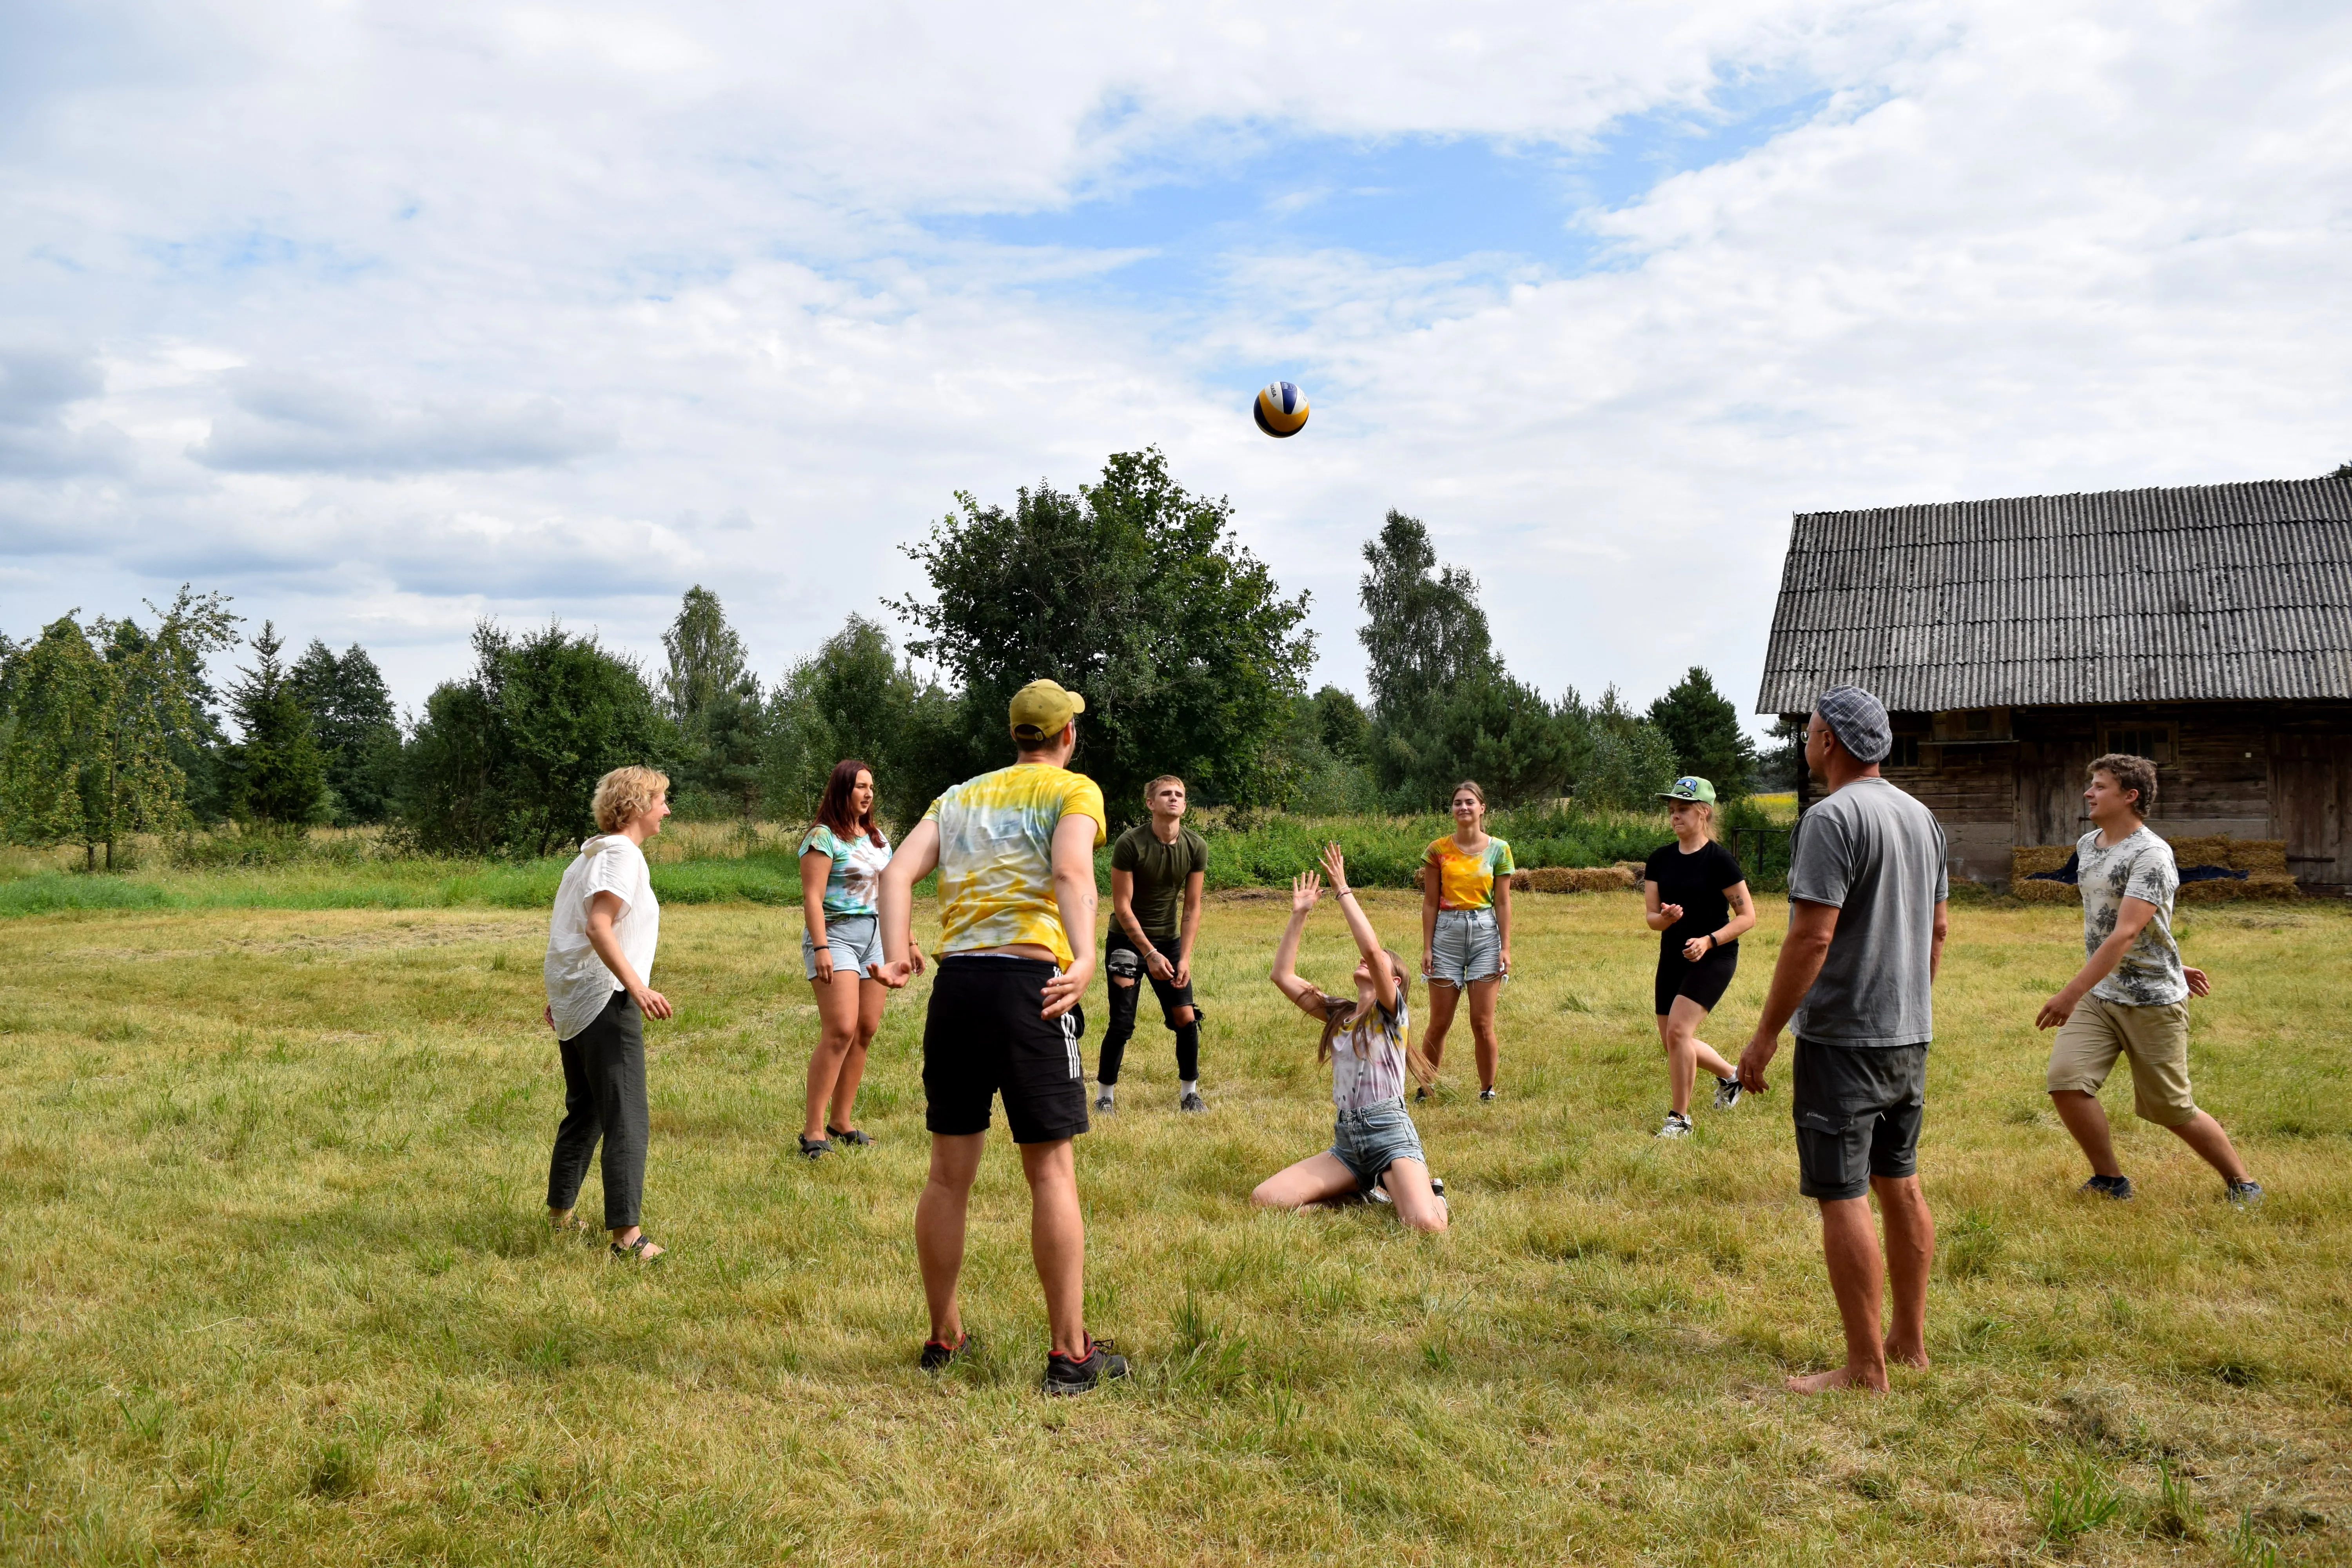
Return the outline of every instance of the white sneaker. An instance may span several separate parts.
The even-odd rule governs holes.
[[[1098,1113],[1108,1114],[1115,1111],[1115,1102],[1112,1094],[1107,1089],[1098,1094],[1094,1105],[1095,1110]]]
[[[1693,1130],[1693,1125],[1688,1117],[1682,1113],[1670,1111],[1656,1136],[1662,1138],[1681,1138],[1689,1135]]]
[[[1742,1091],[1741,1085],[1737,1078],[1718,1079],[1713,1103],[1714,1109],[1726,1110],[1733,1108],[1739,1100]]]

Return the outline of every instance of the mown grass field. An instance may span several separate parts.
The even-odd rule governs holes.
[[[1462,1093],[1467,1034],[1448,1047],[1455,1088],[1419,1121],[1455,1202],[1450,1236],[1411,1238],[1379,1207],[1290,1215],[1249,1212],[1248,1187],[1328,1136],[1312,1033],[1263,978],[1284,905],[1261,899],[1213,903],[1200,963],[1210,1116],[1178,1118],[1164,1034],[1147,1022],[1113,1117],[1080,1143],[1093,1325],[1137,1356],[1132,1382],[1070,1403],[1034,1393],[1045,1342],[1013,1154],[993,1148],[975,1201],[966,1314],[986,1353],[938,1381],[914,1369],[923,1322],[909,1226],[922,1166],[919,990],[892,1005],[862,1108],[881,1145],[810,1167],[789,1154],[814,1019],[799,971],[796,910],[736,903],[669,908],[656,979],[682,1011],[648,1032],[655,1117],[646,1224],[673,1255],[646,1270],[546,1233],[540,1204],[562,1082],[537,1009],[542,916],[512,910],[161,910],[11,919],[0,1027],[0,1180],[11,1201],[0,1261],[0,1559],[36,1563],[1611,1563],[2342,1562],[2352,1558],[2352,1088],[2341,1008],[2352,989],[2352,919],[2336,908],[2186,910],[2186,950],[2219,984],[2195,1015],[2200,1098],[2231,1126],[2271,1197],[2247,1215],[2168,1134],[2117,1118],[2137,1204],[2077,1199],[2081,1165],[2045,1107],[2032,1012],[2081,952],[2074,910],[1962,905],[1948,957],[1922,1166],[1942,1226],[1927,1373],[1900,1372],[1891,1397],[1789,1398],[1780,1380],[1840,1353],[1811,1205],[1797,1198],[1784,1087],[1662,1145],[1663,1074],[1647,1011],[1653,942],[1625,894],[1522,898],[1499,1103]],[[1772,899],[1712,1039],[1734,1050],[1759,999],[1782,910]],[[1343,931],[1331,917],[1311,929],[1307,972],[1340,983]],[[1374,919],[1409,947],[1413,901],[1378,893]]]

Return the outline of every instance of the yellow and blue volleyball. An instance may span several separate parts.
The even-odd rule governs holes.
[[[1287,381],[1277,381],[1264,388],[1256,396],[1254,412],[1257,426],[1266,435],[1278,438],[1286,438],[1297,433],[1307,421],[1309,411],[1307,396],[1298,386]]]

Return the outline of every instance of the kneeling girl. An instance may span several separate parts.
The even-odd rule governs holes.
[[[1295,970],[1307,916],[1320,899],[1324,879],[1312,870],[1294,880],[1292,914],[1273,963],[1272,980],[1297,1006],[1324,1026],[1318,1058],[1332,1062],[1336,1121],[1333,1147],[1293,1164],[1259,1184],[1251,1199],[1259,1205],[1295,1208],[1355,1193],[1384,1192],[1403,1225],[1421,1231],[1443,1231],[1448,1223],[1445,1201],[1433,1185],[1402,1094],[1407,1070],[1423,1084],[1435,1076],[1433,1068],[1410,1043],[1405,969],[1395,952],[1384,949],[1348,884],[1342,854],[1337,843],[1328,845],[1321,859],[1360,956],[1354,973],[1354,997],[1331,996],[1298,976]]]

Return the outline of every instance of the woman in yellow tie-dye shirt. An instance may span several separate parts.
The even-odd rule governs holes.
[[[1510,969],[1510,874],[1515,868],[1508,843],[1484,832],[1485,802],[1482,788],[1474,781],[1463,781],[1451,797],[1455,832],[1430,843],[1423,875],[1424,949],[1423,969],[1430,988],[1429,1018],[1423,1050],[1432,1065],[1439,1064],[1447,1033],[1464,992],[1467,990],[1481,1100],[1494,1100],[1498,1060],[1496,1018],[1497,994]]]

